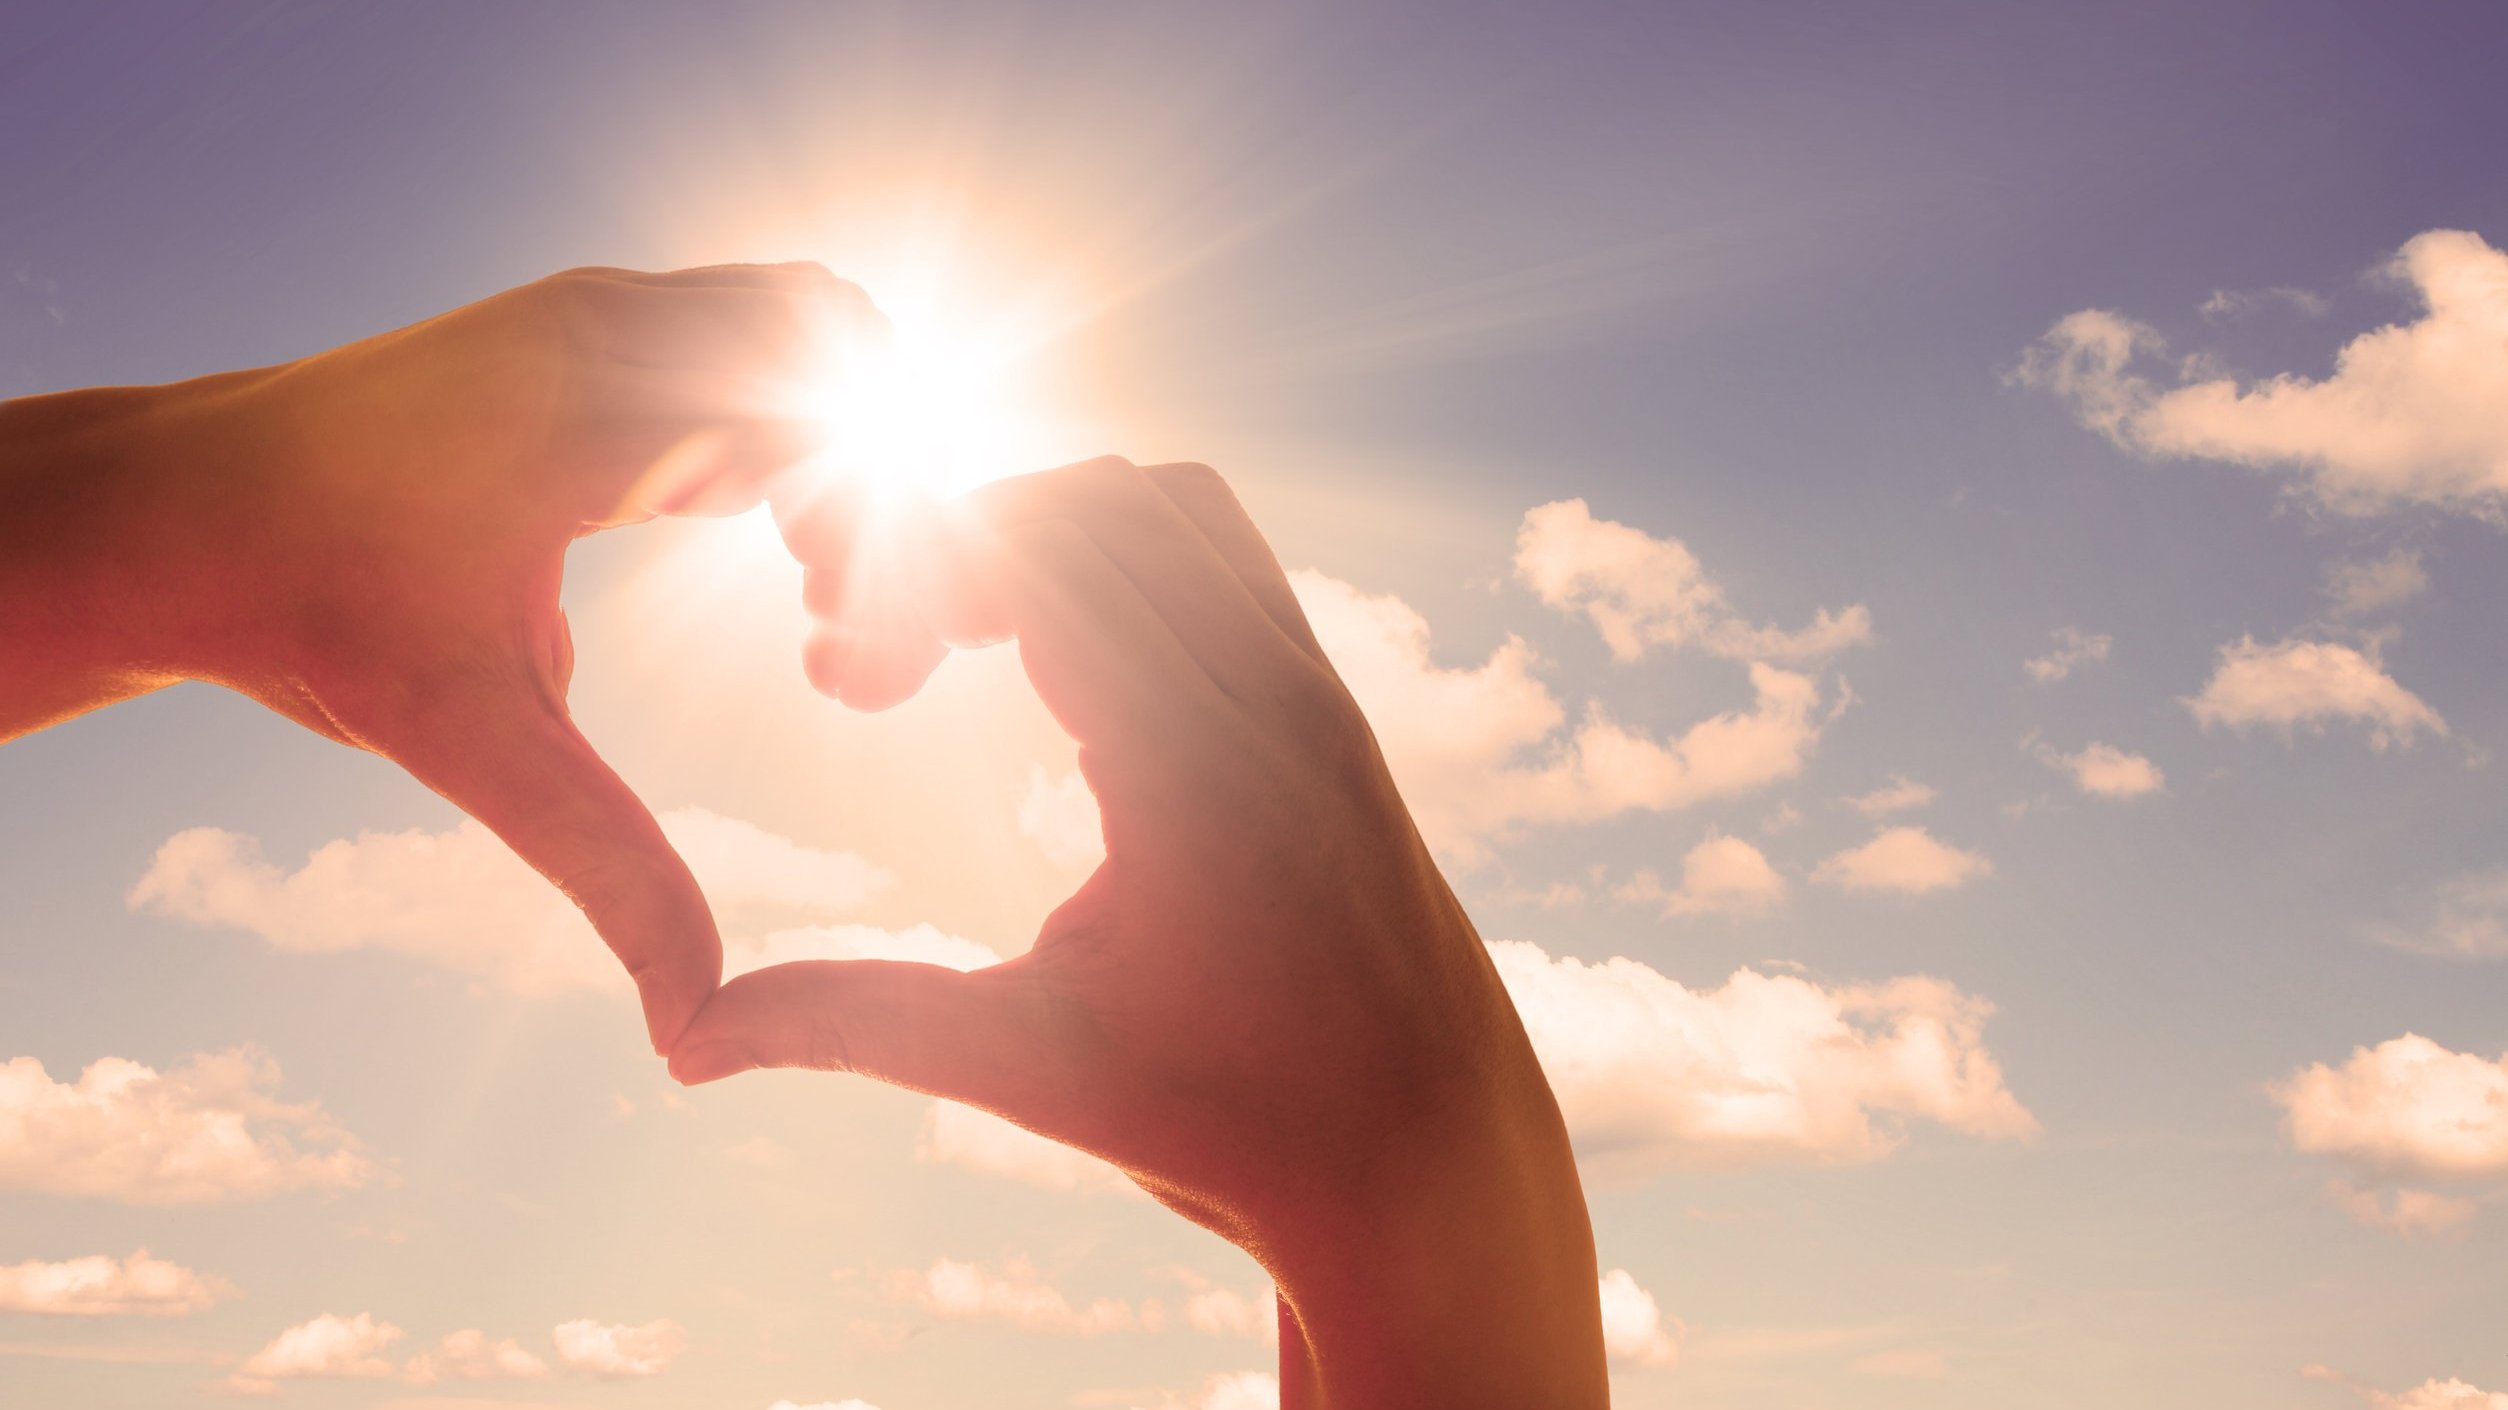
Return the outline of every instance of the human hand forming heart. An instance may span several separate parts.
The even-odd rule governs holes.
[[[573,726],[565,704],[573,654],[558,595],[567,545],[587,532],[664,513],[724,513],[757,503],[761,483],[815,443],[818,430],[783,413],[782,383],[885,329],[863,294],[815,264],[716,267],[655,274],[609,269],[569,270],[412,326],[287,364],[157,387],[97,390],[23,399],[0,411],[0,648],[0,739],[182,679],[209,680],[241,691],[323,735],[386,756],[489,827],[576,901],[637,981],[653,1046],[664,1051],[720,981],[721,945],[704,897],[644,806]]]
[[[949,646],[1014,639],[1035,690],[1074,740],[1103,819],[1106,861],[1047,921],[1029,953],[974,973],[882,961],[795,963],[736,977],[700,1013],[671,1059],[677,1077],[700,1083],[762,1065],[852,1071],[972,1104],[1115,1162],[1157,1199],[1254,1253],[1281,1288],[1285,1405],[1563,1406],[1605,1403],[1592,1238],[1559,1110],[1486,951],[1419,839],[1364,719],[1322,652],[1276,560],[1224,481],[1200,465],[1139,468],[1111,459],[993,484],[939,509],[915,533],[907,592],[864,574],[848,498],[779,506],[788,541],[812,565],[813,679],[839,698],[880,705],[910,692]]]

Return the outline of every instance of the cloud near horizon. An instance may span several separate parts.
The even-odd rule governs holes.
[[[0,1311],[59,1317],[90,1318],[132,1316],[168,1318],[188,1316],[239,1295],[239,1290],[224,1280],[154,1257],[144,1247],[124,1259],[98,1255],[55,1262],[31,1261],[0,1267]]]
[[[1714,990],[1693,990],[1625,956],[1594,962],[1550,955],[1526,941],[1497,941],[1488,945],[1562,1106],[1582,1163],[1607,1178],[1628,1180],[1668,1170],[1861,1163],[1881,1159],[1899,1147],[1910,1124],[1926,1120],[1983,1139],[2026,1139],[2038,1123],[2009,1091],[1982,1035],[1993,1006],[1941,980],[1913,977],[1839,988],[1743,968]]]
[[[2165,341],[2155,329],[2107,309],[2084,309],[2058,320],[2024,355],[2011,379],[2068,401],[2078,421],[2127,449],[2154,457],[2216,460],[2283,474],[2290,486],[2340,514],[2368,515],[2421,504],[2499,521],[2508,502],[2508,398],[2508,255],[2468,231],[2431,230],[2407,241],[2384,271],[2413,293],[2418,317],[2356,336],[2338,351],[2332,374],[2320,380],[2285,372],[2243,386],[2234,378],[2202,375],[2202,359],[2182,361],[2175,379],[2147,370],[2164,362]]]
[[[2450,1050],[2418,1034],[2408,1033],[2372,1047],[2359,1047],[2339,1067],[2317,1062],[2299,1070],[2273,1088],[2272,1096],[2285,1110],[2289,1138],[2297,1150],[2338,1157],[2369,1174],[2431,1180],[2494,1180],[2508,1177],[2508,1054],[2496,1060]]]
[[[166,1073],[124,1058],[98,1058],[73,1082],[55,1082],[37,1059],[22,1056],[0,1064],[0,1189],[151,1205],[190,1205],[259,1198],[301,1190],[358,1188],[382,1177],[355,1140],[313,1103],[283,1103],[273,1095],[282,1077],[277,1062],[254,1048],[198,1055]]]
[[[530,996],[624,990],[628,979],[578,909],[483,826],[465,818],[447,831],[369,832],[323,844],[292,872],[263,860],[257,840],[217,828],[193,828],[168,839],[128,898],[132,909],[197,925],[246,931],[289,953],[334,953],[372,948],[409,955],[502,990]],[[725,976],[799,959],[907,959],[967,970],[996,962],[1001,956],[979,943],[922,924],[899,930],[833,922],[889,888],[890,874],[856,854],[810,847],[737,819],[689,807],[661,814],[664,829],[696,875],[724,930]]]

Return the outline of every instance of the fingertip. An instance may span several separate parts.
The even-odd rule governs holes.
[[[684,1086],[702,1085],[763,1066],[751,1044],[737,1040],[709,1040],[691,1044],[670,1055],[668,1066],[671,1077]]]

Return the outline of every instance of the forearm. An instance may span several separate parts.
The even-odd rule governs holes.
[[[1514,1115],[1460,1132],[1421,1136],[1388,1171],[1381,1195],[1356,1202],[1344,1227],[1306,1231],[1299,1247],[1276,1250],[1282,1282],[1282,1410],[1397,1410],[1402,1407],[1600,1410],[1608,1404],[1591,1227],[1563,1128],[1545,1087],[1508,1106]]]
[[[205,642],[199,618],[210,557],[220,546],[204,543],[195,507],[219,488],[205,481],[216,463],[213,412],[235,385],[231,376],[163,387],[104,388],[0,402],[0,741],[184,678]]]

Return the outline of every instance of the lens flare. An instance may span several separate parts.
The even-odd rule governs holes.
[[[928,299],[871,290],[890,324],[885,341],[854,339],[833,350],[807,385],[807,415],[825,425],[825,450],[807,469],[817,476],[855,480],[881,498],[950,495],[1002,476],[1042,467],[1052,439],[1038,410],[1029,369],[1040,341],[1016,326],[957,319]]]

